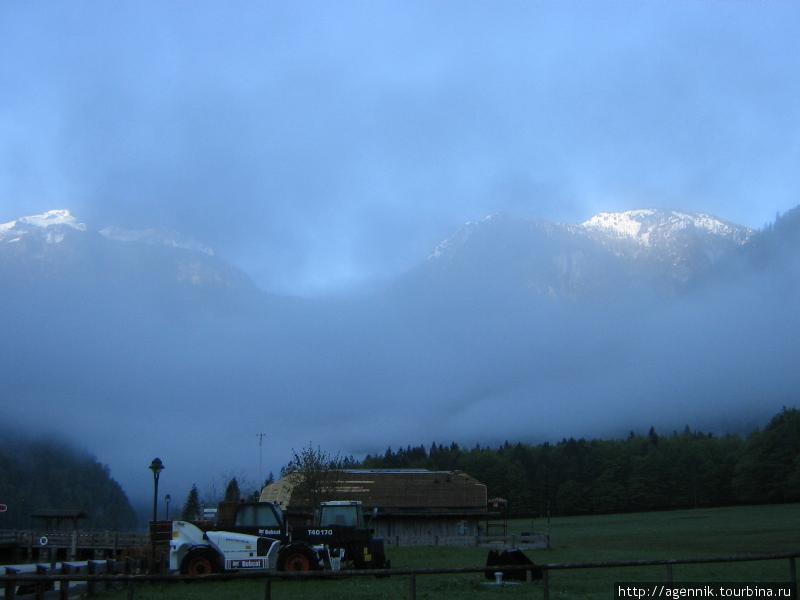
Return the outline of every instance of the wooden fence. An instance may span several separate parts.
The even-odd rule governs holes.
[[[12,574],[0,575],[0,580],[6,592],[5,600],[21,600],[29,598],[40,600],[68,600],[70,594],[78,591],[71,585],[75,583],[84,585],[87,595],[94,595],[100,585],[126,585],[128,600],[134,600],[137,586],[144,583],[184,581],[206,582],[239,579],[257,579],[265,582],[263,599],[271,600],[271,586],[274,579],[300,580],[323,578],[391,576],[408,577],[408,598],[416,600],[416,583],[419,576],[454,574],[485,573],[488,567],[411,569],[349,570],[335,572],[323,571],[300,573],[272,572],[245,572],[203,575],[199,576],[134,574],[142,565],[131,560],[121,566],[119,561],[107,561],[106,572],[92,571],[89,565],[84,573],[74,572],[70,570],[35,574]],[[542,592],[544,600],[549,600],[551,575],[554,571],[656,566],[665,567],[665,583],[673,583],[674,566],[682,565],[787,560],[787,577],[797,595],[796,558],[800,555],[799,551],[790,553],[725,557],[628,561],[612,561],[589,563],[558,563],[535,565],[542,573]],[[532,581],[532,566],[513,565],[509,566],[491,566],[490,571],[525,572],[527,581]],[[17,589],[19,585],[27,586],[25,595],[18,593]],[[128,569],[127,573],[116,574],[117,568]]]
[[[90,530],[73,532],[45,530],[0,530],[0,547],[7,549],[17,549],[22,556],[32,560],[34,554],[45,552],[54,552],[59,549],[66,549],[101,551],[116,557],[125,549],[150,546],[150,539],[147,533],[136,532],[101,530]]]
[[[0,575],[5,600],[32,598],[36,600],[52,599],[67,600],[72,595],[79,594],[93,596],[99,591],[108,589],[112,585],[127,584],[131,581],[130,577],[141,577],[144,571],[146,562],[142,559],[129,558],[124,561],[113,560],[99,561],[87,561],[81,564],[61,563],[57,566],[45,564],[36,564],[35,572],[23,572],[20,567],[6,566],[4,575]]]

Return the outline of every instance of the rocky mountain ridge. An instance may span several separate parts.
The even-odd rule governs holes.
[[[635,290],[650,290],[659,295],[673,295],[708,272],[720,261],[740,251],[756,235],[752,229],[730,223],[706,214],[652,209],[642,209],[615,213],[602,212],[579,224],[566,224],[500,215],[491,215],[465,225],[454,235],[437,246],[422,269],[430,272],[425,277],[430,281],[441,279],[463,288],[491,285],[496,288],[527,290],[530,295],[554,298],[605,298]]]

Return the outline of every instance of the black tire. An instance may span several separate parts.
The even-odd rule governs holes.
[[[196,576],[214,573],[218,572],[218,564],[217,557],[211,552],[203,551],[189,554],[184,560],[181,569],[182,574]]]
[[[290,546],[280,554],[278,562],[278,570],[290,572],[306,572],[320,569],[319,561],[315,553],[310,548],[300,545],[298,546]]]

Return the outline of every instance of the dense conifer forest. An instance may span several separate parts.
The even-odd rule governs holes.
[[[0,514],[0,529],[26,528],[43,524],[33,522],[29,514],[41,509],[79,509],[87,512],[88,518],[81,522],[81,527],[104,529],[134,529],[137,525],[137,518],[122,488],[110,475],[108,467],[99,463],[95,457],[62,441],[49,439],[32,439],[2,431],[3,443],[0,447],[0,503],[8,506],[7,512]]]
[[[718,436],[690,430],[661,435],[653,428],[645,435],[630,433],[626,439],[616,440],[565,439],[555,444],[546,443],[535,445],[506,443],[497,448],[479,447],[463,448],[456,444],[387,449],[383,456],[367,456],[363,462],[365,468],[425,468],[439,470],[463,470],[487,485],[489,496],[507,498],[511,515],[562,515],[641,511],[689,507],[800,501],[800,412],[796,409],[785,409],[770,420],[767,426],[744,437],[734,435]]]

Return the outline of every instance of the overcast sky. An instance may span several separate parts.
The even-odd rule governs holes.
[[[53,208],[68,208],[91,226],[164,227],[194,236],[247,270],[264,288],[308,295],[395,273],[419,260],[464,221],[497,211],[576,223],[601,210],[661,207],[706,211],[757,228],[799,202],[800,162],[800,3],[792,0],[656,0],[559,2],[196,2],[37,2],[5,0],[0,4],[0,222]]]

